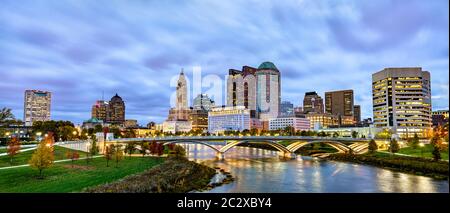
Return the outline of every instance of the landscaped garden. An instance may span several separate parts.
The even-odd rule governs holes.
[[[108,168],[104,157],[90,159],[89,164],[84,160],[74,161],[73,166],[70,161],[66,162],[56,163],[51,167],[43,171],[44,178],[40,178],[38,171],[30,167],[24,167],[0,170],[0,192],[78,192],[85,188],[103,184],[118,180],[132,174],[142,172],[155,166],[163,162],[163,158],[155,157],[126,157],[119,163],[117,169],[114,162],[110,162]]]
[[[0,156],[0,168],[3,167],[13,166],[27,164],[35,150],[28,150],[30,151],[20,152],[14,156],[13,160],[11,165],[11,160],[10,156],[6,155],[7,156]],[[54,146],[54,160],[61,160],[68,159],[67,152],[72,151],[74,151],[73,150],[58,146]],[[79,157],[80,158],[82,158],[86,156],[85,152],[78,151]],[[4,150],[5,153],[7,149],[0,149],[0,150]]]

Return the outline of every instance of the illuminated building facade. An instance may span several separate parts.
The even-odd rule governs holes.
[[[411,137],[416,133],[420,136],[425,136],[426,132],[430,129],[432,124],[431,105],[430,72],[424,71],[419,67],[413,67],[411,68],[387,68],[372,75],[373,112],[374,123],[375,127],[390,128],[400,137]]]
[[[317,130],[322,128],[326,128],[330,126],[338,125],[339,121],[338,116],[330,114],[331,113],[309,113],[305,115],[308,120],[309,118],[310,124],[310,128],[313,129]]]
[[[353,109],[354,111],[354,103],[353,90],[339,90],[341,91],[336,91],[326,92],[325,95],[325,112],[334,115],[338,116],[339,121],[337,125],[346,125],[348,120],[352,120],[353,121],[349,124],[353,124],[354,116]]]
[[[237,106],[233,107],[217,107],[212,109],[208,114],[208,132],[214,134],[226,131],[242,131],[246,129],[250,131],[251,125],[250,110],[245,108],[245,106]]]
[[[168,132],[172,133],[181,132],[189,132],[192,128],[192,122],[188,119],[192,109],[188,108],[188,98],[187,83],[186,79],[182,70],[179,76],[176,89],[176,93],[175,108],[171,108],[169,111],[168,119],[163,122],[163,132]]]
[[[432,122],[433,126],[445,126],[443,125],[448,124],[449,112],[449,110],[437,110],[432,112]]]
[[[307,114],[308,113],[312,112],[317,113],[323,113],[324,111],[324,106],[322,97],[320,96],[314,91],[315,92],[306,92],[303,101],[303,113]]]
[[[36,90],[26,90],[24,100],[24,118],[25,126],[32,126],[34,121],[50,121],[51,101],[51,92]]]
[[[91,118],[95,118],[106,122],[107,118],[109,107],[109,102],[102,100],[97,100],[95,104],[92,107],[91,114]]]
[[[292,117],[278,117],[280,118],[270,119],[269,122],[269,130],[284,130],[287,126],[293,127],[295,131],[308,130],[311,128],[310,124],[310,120],[306,118]]]

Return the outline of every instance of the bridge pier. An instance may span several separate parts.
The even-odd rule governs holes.
[[[219,160],[224,160],[224,153],[222,152],[216,152],[216,158]]]
[[[292,152],[283,152],[279,151],[278,154],[279,152],[279,157],[291,159],[296,159],[296,154]]]

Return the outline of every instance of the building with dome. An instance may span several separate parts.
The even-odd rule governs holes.
[[[271,62],[262,62],[258,68],[248,66],[244,66],[241,70],[230,69],[227,81],[227,106],[243,106],[250,111],[250,118],[259,119],[263,122],[267,123],[270,119],[277,118],[280,113],[281,91],[281,79],[280,72],[276,66]],[[268,126],[263,124],[263,126],[269,127]]]
[[[102,121],[102,123],[112,124],[119,125],[124,125],[125,119],[125,103],[120,96],[116,93],[115,96],[112,97],[110,101],[98,100],[96,102],[92,107],[91,115],[92,119],[96,119],[96,121]],[[99,122],[94,122],[97,123]]]

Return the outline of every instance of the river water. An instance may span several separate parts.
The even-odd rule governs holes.
[[[234,182],[217,187],[207,192],[222,193],[234,192],[253,193],[276,193],[283,192],[310,193],[325,192],[330,193],[401,192],[408,192],[429,193],[440,192],[449,193],[449,188],[448,181],[444,180],[437,180],[432,178],[393,171],[366,165],[357,164],[324,160],[306,156],[298,156],[297,159],[287,160],[280,159],[276,151],[245,147],[234,147],[225,154],[225,160],[215,160],[215,153],[211,148],[201,145],[190,144],[188,145],[183,145],[186,149],[190,159],[211,167],[219,167],[231,173],[236,178]]]

